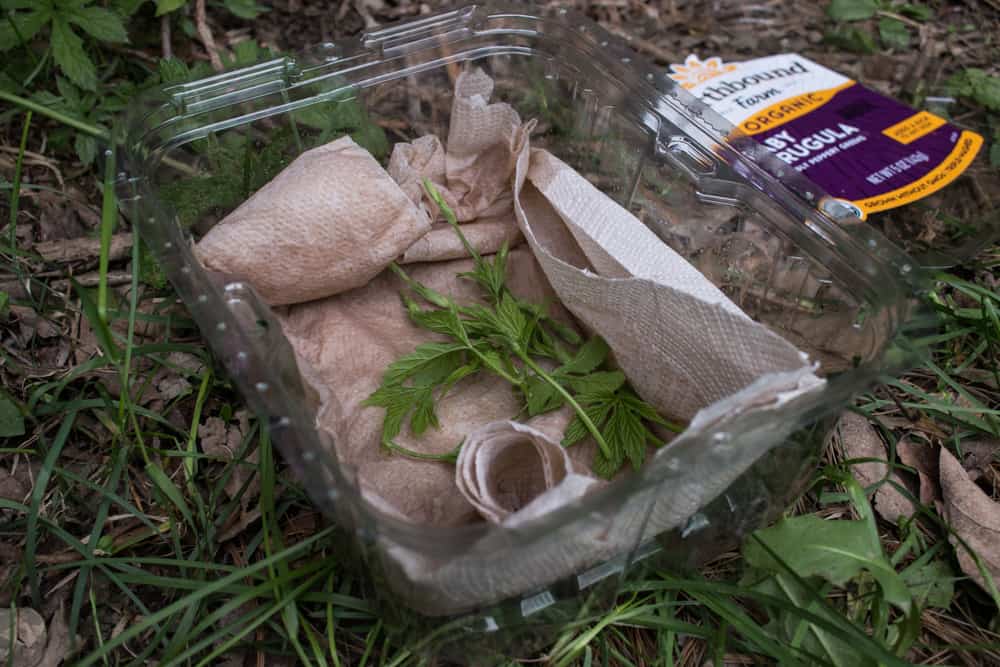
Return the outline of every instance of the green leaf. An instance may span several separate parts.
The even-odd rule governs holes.
[[[771,527],[757,531],[744,547],[744,556],[748,564],[756,568],[779,574],[786,571],[786,567],[802,578],[818,576],[840,587],[867,570],[878,582],[886,601],[906,611],[912,607],[912,597],[906,584],[890,565],[877,542],[873,545],[869,527],[865,521],[825,520],[813,515],[807,515],[782,520]],[[783,562],[778,562],[772,554],[778,554]]]
[[[868,19],[874,16],[878,9],[878,5],[876,0],[833,0],[827,8],[828,15],[835,21],[856,21]]]
[[[96,89],[97,81],[96,68],[84,49],[81,38],[74,33],[67,21],[60,16],[53,21],[51,43],[53,56],[56,63],[69,79],[84,89],[92,91]]]
[[[7,292],[0,290],[0,317],[6,317],[9,304],[9,295]]]
[[[196,527],[190,508],[179,489],[173,481],[157,463],[151,462],[145,466],[145,472],[153,483],[162,494],[168,500],[176,507],[182,516],[192,527]]]
[[[466,346],[456,343],[426,343],[418,346],[413,352],[398,359],[388,366],[382,378],[383,385],[401,384],[411,378],[419,385],[435,384],[444,379],[463,363],[463,352]]]
[[[268,8],[257,4],[254,0],[225,0],[224,4],[229,11],[240,18],[251,20],[255,19],[261,14],[270,10]]]
[[[886,47],[898,50],[903,50],[909,47],[911,40],[911,36],[908,28],[903,22],[893,18],[884,18],[879,21],[878,25],[880,37],[882,42]]]
[[[161,16],[170,12],[172,12],[185,6],[188,0],[156,0],[156,16]]]
[[[114,12],[98,7],[85,7],[79,9],[75,9],[68,14],[69,21],[77,25],[97,40],[113,43],[121,43],[129,41],[127,32],[119,16]]]
[[[583,376],[560,377],[577,394],[595,395],[612,394],[622,387],[626,381],[625,375],[620,371],[597,371]]]
[[[424,388],[424,390],[416,394],[414,400],[414,411],[410,423],[410,427],[411,433],[415,436],[421,436],[430,425],[436,428],[440,425],[434,409],[433,391],[432,388]]]
[[[901,576],[912,592],[914,598],[920,607],[933,607],[944,609],[950,608],[954,593],[954,583],[956,575],[947,561],[939,558],[922,564],[915,563],[902,572]]]
[[[565,404],[565,398],[545,379],[537,375],[530,375],[525,382],[525,397],[529,418],[557,409]]]
[[[572,373],[581,374],[590,373],[604,363],[608,356],[610,349],[605,341],[600,336],[593,336],[579,348],[571,360],[557,370],[561,373]]]
[[[825,41],[831,44],[852,52],[869,54],[873,53],[877,50],[874,38],[871,33],[867,30],[851,26],[841,26],[834,30],[827,32],[824,37]]]
[[[88,165],[92,163],[96,156],[98,148],[96,139],[88,135],[78,133],[74,140],[74,147],[79,158],[84,165]]]
[[[120,16],[131,17],[144,4],[149,0],[116,0],[112,3],[114,8]]]
[[[33,11],[22,13],[0,15],[0,52],[7,51],[24,43],[29,42],[50,19],[51,15],[49,8],[44,5]]]
[[[953,94],[968,98],[992,111],[1000,111],[1000,77],[992,76],[983,70],[976,68],[967,68],[952,76],[947,83],[947,89]]]
[[[389,141],[381,127],[370,121],[366,121],[361,127],[351,133],[351,137],[358,145],[367,150],[379,161],[388,155],[390,147]]]
[[[914,19],[918,21],[926,21],[932,18],[934,13],[932,8],[925,5],[908,3],[895,8],[897,12],[903,15]]]
[[[158,72],[160,77],[160,81],[165,84],[185,82],[189,79],[190,72],[188,67],[183,61],[173,58],[160,59],[158,63]]]
[[[4,392],[0,391],[0,438],[5,438],[21,436],[25,434],[25,424],[23,414],[15,402]]]

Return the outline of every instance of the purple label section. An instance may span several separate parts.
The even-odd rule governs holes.
[[[905,144],[883,134],[884,130],[914,116],[915,110],[855,83],[839,92],[823,106],[770,130],[754,135],[754,139],[766,146],[779,160],[803,174],[833,196],[851,201],[863,200],[890,192],[921,179],[943,162],[953,150],[961,134],[959,129],[946,123],[924,135]]]

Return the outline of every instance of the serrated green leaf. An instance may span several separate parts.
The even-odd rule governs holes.
[[[13,14],[0,15],[0,52],[7,51],[31,40],[49,21],[51,17],[50,9],[44,5],[29,12],[20,12]]]
[[[156,16],[160,16],[172,12],[185,6],[188,0],[156,0]]]
[[[876,14],[878,7],[876,0],[832,0],[827,9],[827,13],[834,21],[857,21],[871,18]]]
[[[592,372],[605,362],[608,356],[610,349],[605,341],[600,336],[594,336],[581,346],[571,360],[558,369],[560,373],[566,373],[583,374]]]
[[[910,44],[911,36],[908,28],[903,22],[893,18],[884,18],[879,21],[878,25],[880,37],[882,42],[886,47],[898,50],[902,50],[908,48]]]
[[[968,98],[992,111],[1000,111],[1000,77],[992,76],[983,70],[976,68],[967,68],[955,74],[948,80],[947,89],[953,94]]]
[[[543,378],[537,375],[530,375],[525,382],[525,393],[526,405],[529,418],[557,409],[565,404],[565,398],[548,382]]]
[[[0,438],[5,438],[21,436],[25,434],[25,426],[24,417],[21,411],[14,401],[5,393],[0,390]]]
[[[158,63],[158,72],[162,83],[166,84],[184,82],[188,80],[189,76],[189,68],[183,61],[173,58],[160,59]]]
[[[417,381],[422,385],[434,383],[444,379],[453,371],[462,365],[462,353],[465,347],[457,343],[427,343],[418,346],[413,352],[398,359],[389,365],[382,378],[383,384],[390,385],[401,384],[410,379]]]
[[[424,390],[416,394],[414,398],[414,403],[413,414],[410,421],[410,429],[412,434],[418,437],[424,433],[428,427],[432,426],[436,428],[440,425],[434,408],[433,388],[425,388]]]
[[[625,375],[620,371],[596,371],[584,376],[560,376],[575,393],[596,396],[606,394],[612,394],[622,387],[626,381]]]
[[[56,17],[52,25],[51,47],[54,60],[63,72],[71,81],[85,90],[92,91],[96,89],[97,81],[96,68],[84,49],[81,38],[73,32],[69,24],[64,18]]]
[[[78,26],[97,40],[113,43],[121,43],[129,41],[127,32],[120,18],[116,13],[100,7],[85,7],[73,10],[68,15],[68,20]]]

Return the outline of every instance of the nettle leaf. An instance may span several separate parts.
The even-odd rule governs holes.
[[[579,377],[560,377],[572,388],[575,393],[593,395],[613,394],[626,383],[626,376],[620,371],[598,371]]]
[[[827,9],[828,16],[836,21],[856,21],[868,19],[874,16],[879,8],[876,0],[832,0]]]
[[[81,28],[93,37],[101,41],[115,43],[128,42],[127,32],[120,18],[116,13],[100,7],[85,7],[73,10],[68,15],[68,20]]]
[[[462,345],[454,343],[428,343],[420,345],[411,353],[399,358],[388,367],[381,381],[386,384],[400,384],[408,379],[412,378],[421,385],[441,381],[462,364],[462,351],[466,348]]]
[[[565,399],[549,382],[537,375],[532,375],[527,378],[525,385],[525,396],[528,415],[532,417],[557,409],[565,403]]]
[[[560,372],[582,374],[591,372],[598,368],[607,358],[609,351],[608,344],[601,338],[596,336],[589,339],[585,344],[581,346],[571,360],[560,368]]]
[[[51,12],[48,7],[42,6],[33,11],[10,14],[0,15],[0,52],[7,51],[22,44],[30,41],[51,18]]]
[[[911,36],[908,28],[903,22],[892,18],[883,18],[878,22],[879,33],[883,44],[887,47],[899,50],[903,50],[909,47],[911,40]]]
[[[156,16],[160,16],[172,12],[185,6],[188,0],[156,0]]]
[[[784,573],[789,569],[803,579],[817,576],[841,587],[867,570],[879,584],[886,601],[906,611],[912,607],[913,599],[906,583],[888,562],[877,540],[873,540],[871,529],[866,521],[827,520],[811,515],[782,519],[774,526],[755,532],[744,548],[744,557],[750,566],[776,574]]]
[[[140,7],[149,0],[116,0],[112,3],[114,8],[120,15],[128,17],[132,16]]]
[[[71,81],[86,90],[92,91],[96,89],[97,77],[95,65],[85,51],[80,37],[74,32],[65,18],[56,17],[52,25],[51,43],[53,56],[56,63]]]

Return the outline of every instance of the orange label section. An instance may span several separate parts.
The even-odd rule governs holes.
[[[926,111],[921,111],[883,130],[883,134],[905,145],[926,135],[944,125],[947,121]]]
[[[809,92],[777,103],[758,112],[740,124],[740,130],[749,135],[758,134],[776,127],[807,114],[830,101],[839,92],[857,83],[850,81],[840,86],[829,89]]]
[[[893,208],[913,202],[947,186],[971,164],[981,147],[983,140],[981,136],[973,132],[963,131],[951,152],[943,162],[917,181],[887,193],[854,202],[866,215],[872,213]]]

